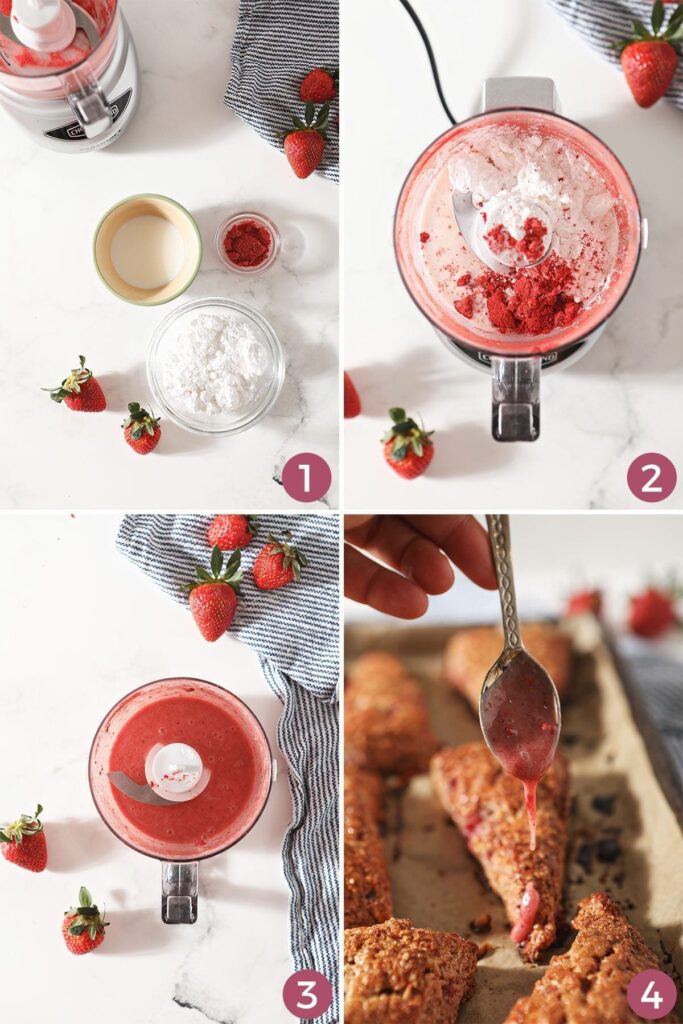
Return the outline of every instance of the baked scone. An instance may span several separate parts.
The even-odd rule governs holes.
[[[627,989],[632,978],[643,970],[660,968],[657,959],[645,943],[639,931],[630,924],[619,908],[606,893],[598,892],[582,900],[572,924],[578,933],[571,947],[565,954],[553,957],[543,977],[537,981],[530,995],[516,1001],[504,1024],[630,1024],[640,1024],[642,1019],[630,1010],[627,1000]],[[671,1014],[661,1019],[670,1024],[678,1019]]]
[[[473,993],[477,958],[477,945],[455,934],[413,927],[409,920],[392,919],[372,927],[347,930],[344,935],[344,960],[345,1024],[455,1024],[461,1003]]]
[[[382,922],[392,916],[392,897],[388,872],[377,824],[380,817],[383,781],[380,777],[364,771],[347,770],[344,777],[344,928],[355,927]]]
[[[420,687],[408,674],[399,659],[392,654],[381,652],[370,652],[359,658],[351,668],[345,695],[345,754],[347,765],[388,775],[395,775],[406,781],[413,775],[428,771],[430,757],[438,746],[431,729],[425,697]]]
[[[497,626],[484,626],[460,630],[450,639],[445,649],[443,663],[443,677],[466,698],[474,710],[478,713],[480,693],[486,674],[503,650],[503,630]],[[529,654],[545,667],[555,684],[560,698],[566,693],[570,682],[573,657],[571,639],[555,625],[544,623],[522,624],[522,639]]]
[[[504,771],[484,743],[480,742],[442,750],[432,758],[431,775],[434,788],[444,808],[455,822],[467,841],[468,849],[480,862],[490,886],[503,901],[508,919],[513,927],[519,922],[523,895],[531,883],[540,898],[531,931],[518,941],[525,960],[534,961],[555,941],[563,884],[570,799],[568,768],[563,754],[559,751],[550,770],[537,786],[537,834],[536,849],[532,851],[529,845],[529,828],[522,784]]]

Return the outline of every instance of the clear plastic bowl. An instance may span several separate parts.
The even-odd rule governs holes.
[[[216,231],[215,242],[216,252],[222,264],[230,270],[240,275],[253,276],[264,272],[274,264],[280,252],[281,246],[281,236],[276,224],[265,215],[251,211],[243,211],[234,214],[224,220]],[[223,241],[227,233],[233,226],[242,221],[253,221],[265,228],[271,236],[271,249],[266,259],[256,267],[242,267],[230,261],[225,252],[223,245]]]
[[[188,302],[172,312],[159,325],[152,336],[147,355],[147,374],[150,387],[159,411],[185,430],[207,436],[228,436],[248,430],[267,415],[275,403],[283,386],[285,374],[285,359],[280,342],[270,323],[256,310],[240,302],[222,297],[213,297]],[[228,412],[212,415],[194,413],[184,408],[177,397],[170,395],[164,381],[164,364],[166,356],[181,334],[200,313],[214,315],[236,314],[245,320],[268,353],[270,365],[264,376],[264,385],[259,395],[250,404]]]

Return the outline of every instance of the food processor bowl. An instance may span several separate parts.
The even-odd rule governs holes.
[[[117,0],[68,0],[68,7],[77,27],[73,42],[60,50],[33,49],[24,43],[9,16],[0,16],[0,99],[11,115],[38,141],[49,148],[66,152],[79,152],[102,148],[119,136],[130,121],[138,102],[138,68],[134,45]],[[67,0],[60,0],[63,6],[67,6]]]
[[[249,707],[231,692],[215,684],[197,679],[180,677],[156,680],[127,693],[104,717],[92,741],[88,770],[91,793],[97,810],[107,827],[124,843],[135,851],[162,861],[162,919],[167,923],[194,923],[197,918],[198,862],[223,852],[238,843],[253,827],[263,812],[276,774],[276,765],[263,727]],[[153,745],[142,753],[127,787],[119,784],[114,777],[121,775],[120,766],[112,761],[112,753],[122,729],[137,715],[178,697],[196,699],[203,705],[228,713],[247,739],[254,764],[253,782],[236,815],[209,836],[203,828],[192,834],[176,834],[176,827],[168,828],[161,837],[140,826],[150,819],[135,821],[139,806],[150,805],[154,814],[159,808],[176,821],[190,799],[202,813],[229,800],[210,771],[215,755],[207,754],[206,739],[190,717],[178,720],[173,728],[173,736],[167,728],[161,744]],[[175,784],[149,781],[153,766],[178,749],[188,751],[205,768],[193,795],[193,781]],[[149,798],[125,794],[149,788]],[[229,756],[230,737],[219,742]]]
[[[493,436],[498,440],[537,440],[540,428],[540,368],[556,365],[586,349],[621,302],[634,278],[644,238],[644,226],[636,193],[627,172],[612,151],[589,130],[548,108],[498,105],[455,126],[436,139],[418,158],[405,180],[396,209],[394,229],[395,252],[401,277],[414,302],[432,324],[450,349],[493,376]],[[420,225],[424,204],[435,178],[447,167],[455,143],[476,141],[478,134],[506,127],[518,128],[563,142],[582,155],[598,170],[613,198],[618,231],[618,249],[612,274],[598,301],[588,304],[570,325],[539,335],[505,333],[477,328],[457,312],[453,303],[433,286],[425,272],[420,251]],[[531,101],[546,102],[552,82],[546,79],[494,79],[486,82],[483,95],[498,97],[522,92]]]

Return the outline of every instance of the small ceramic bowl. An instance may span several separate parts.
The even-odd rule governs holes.
[[[264,272],[274,264],[280,252],[281,246],[281,237],[278,229],[274,222],[264,215],[251,211],[242,211],[227,218],[223,221],[216,232],[215,241],[216,252],[223,265],[230,270],[238,274],[253,276]],[[271,245],[269,253],[263,262],[255,266],[241,266],[230,259],[227,254],[224,247],[224,240],[229,231],[238,224],[245,221],[254,222],[267,231],[271,239]]]
[[[110,209],[99,222],[94,235],[93,254],[96,268],[105,285],[118,297],[131,303],[146,306],[160,305],[173,300],[185,292],[196,276],[200,266],[203,250],[201,236],[196,222],[187,210],[168,197],[154,194],[141,194],[126,198]],[[138,217],[157,217],[168,222],[178,231],[183,247],[182,265],[172,279],[153,288],[142,288],[128,282],[117,271],[112,258],[112,245],[118,232],[124,225]]]

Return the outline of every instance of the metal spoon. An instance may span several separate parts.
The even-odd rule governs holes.
[[[535,847],[535,785],[550,768],[558,742],[561,722],[561,709],[556,687],[546,670],[525,650],[521,638],[516,602],[511,556],[509,519],[508,515],[492,514],[486,516],[500,597],[504,635],[504,649],[486,675],[480,695],[479,713],[482,732],[489,748],[505,770],[524,784],[531,835],[531,847]]]

